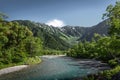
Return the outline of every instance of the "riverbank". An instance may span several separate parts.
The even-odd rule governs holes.
[[[0,75],[1,75],[13,72],[21,70],[28,67],[28,65],[18,65],[20,66],[16,66],[5,68],[0,70]]]
[[[4,74],[5,74],[18,71],[28,67],[29,65],[33,65],[41,63],[43,61],[39,58],[41,57],[36,56],[36,57],[27,58],[25,61],[17,64],[9,64],[0,69],[0,76]]]
[[[9,67],[0,69],[0,76],[6,74],[13,72],[19,71],[23,69],[28,67],[30,65],[41,63],[43,61],[38,57],[34,57],[36,58],[28,58],[30,59],[26,60],[26,64],[28,65],[21,65]],[[50,58],[54,58],[62,56],[66,56],[64,55],[45,55],[40,57]],[[38,58],[39,58],[39,59],[38,60]]]
[[[40,56],[44,58],[48,58],[51,59],[49,58],[54,58],[66,56],[67,55],[42,55],[44,56]]]

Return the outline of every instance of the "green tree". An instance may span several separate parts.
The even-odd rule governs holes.
[[[119,56],[120,52],[119,48],[120,50],[120,1],[117,1],[115,5],[109,5],[106,10],[106,13],[104,15],[105,18],[108,18],[108,22],[110,25],[109,33],[111,37],[110,48],[109,47],[110,51],[110,54],[114,56],[112,57],[119,58],[120,58]]]
[[[41,39],[37,38],[38,37],[33,37],[33,35],[31,31],[25,26],[23,26],[21,25],[16,22],[7,22],[9,21],[2,20],[0,24],[0,63],[7,64],[12,63],[16,63],[23,62],[27,57],[32,56],[32,57],[38,55],[36,54],[40,54],[42,49],[42,43]]]
[[[109,20],[108,21],[110,22],[108,22],[110,25],[109,34],[112,35],[116,35],[120,37],[120,1],[117,1],[115,5],[113,6],[114,5],[109,5],[106,10],[106,12],[103,16],[104,18],[108,18]]]
[[[0,21],[4,20],[5,19],[9,17],[5,14],[1,12],[0,13]]]
[[[36,38],[28,37],[30,38],[26,39],[25,43],[26,45],[25,46],[26,50],[30,57],[34,57],[35,56],[43,54],[42,53],[42,40],[41,42],[40,38],[34,37]]]

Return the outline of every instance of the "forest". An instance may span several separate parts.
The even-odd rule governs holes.
[[[16,22],[12,22],[4,20],[5,16],[5,15],[1,13],[0,16],[0,68],[4,67],[11,66],[15,65],[19,63],[20,64],[28,64],[31,59],[32,61],[32,58],[37,59],[35,60],[39,62],[39,58],[35,57],[38,55],[41,55],[42,49],[42,43],[41,39],[37,37],[33,37],[33,33],[25,26],[22,26],[20,25]]]

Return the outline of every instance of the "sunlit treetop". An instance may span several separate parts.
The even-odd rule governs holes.
[[[117,1],[115,5],[109,5],[106,10],[106,13],[102,16],[105,16],[103,17],[109,19],[109,23],[110,27],[109,32],[110,35],[120,35],[120,1]]]

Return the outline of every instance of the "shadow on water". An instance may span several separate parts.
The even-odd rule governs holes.
[[[69,57],[50,57],[52,58],[46,57],[42,57],[43,62],[40,64],[31,66],[27,68],[20,71],[15,72],[0,76],[0,80],[73,80],[78,77],[86,76],[86,75],[98,72],[100,70],[96,67],[92,66],[90,66],[90,62],[88,62],[89,64],[89,66],[87,66],[87,62],[84,62],[88,60],[85,60],[85,61],[73,59]],[[93,66],[93,62],[95,66],[97,62],[98,61],[91,61],[91,62]]]

